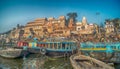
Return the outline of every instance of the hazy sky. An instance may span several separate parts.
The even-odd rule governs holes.
[[[120,0],[0,0],[0,33],[8,30],[13,28],[14,27],[19,23],[20,24],[25,25],[27,22],[32,21],[37,18],[46,17],[53,17],[57,18],[61,15],[65,15],[70,12],[77,12],[78,16],[78,18],[77,16],[78,21],[82,21],[81,20],[84,15],[87,19],[88,23],[104,23],[104,20],[110,18],[114,18],[119,17],[120,19]],[[100,14],[98,17],[96,14],[96,12],[99,12]]]

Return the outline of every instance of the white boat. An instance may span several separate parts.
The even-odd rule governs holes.
[[[26,51],[27,50],[13,48],[7,48],[0,50],[0,56],[7,58],[15,58],[25,56],[29,53]]]

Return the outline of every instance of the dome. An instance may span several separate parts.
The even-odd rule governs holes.
[[[86,20],[86,17],[84,15],[83,20]]]
[[[85,16],[84,16],[82,20],[82,23],[87,24],[87,20]]]

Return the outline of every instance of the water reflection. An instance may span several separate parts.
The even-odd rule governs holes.
[[[72,67],[70,63],[69,58],[47,58],[49,59],[45,62],[44,67],[44,69],[72,69]]]
[[[30,58],[22,59],[24,60],[23,63],[23,69],[43,69],[43,65],[47,59],[47,57],[45,56],[41,56],[37,57],[33,56],[28,57]]]
[[[16,69],[21,68],[22,64],[20,63],[22,63],[22,59],[9,59],[1,57],[0,58],[0,67],[4,69]]]
[[[69,59],[70,58],[52,58],[45,56],[44,56],[37,54],[33,54],[25,58],[13,59],[9,59],[1,57],[0,58],[0,69],[72,69]]]
[[[41,55],[37,54],[33,54],[25,58],[12,59],[8,59],[6,58],[0,57],[0,69],[73,69],[70,63],[70,62],[69,58],[53,58]],[[120,66],[119,64],[114,66],[116,67],[114,68],[119,69],[120,67]]]

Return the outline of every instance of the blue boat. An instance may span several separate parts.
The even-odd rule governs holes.
[[[74,41],[53,41],[39,42],[36,41],[32,42],[20,42],[18,43],[18,47],[22,47],[27,46],[28,47],[28,51],[31,53],[39,53],[45,55],[59,57],[69,56],[75,53],[76,53],[77,49],[77,43]]]
[[[92,57],[94,57],[101,60],[110,60],[114,57],[115,57],[116,52],[117,53],[120,53],[120,42],[104,43],[101,42],[97,43],[87,42],[85,43],[80,43],[80,52],[81,50],[83,54],[88,55]],[[120,57],[120,56],[119,55],[119,57]]]
[[[119,42],[105,43],[100,42],[98,43],[87,42],[85,43],[80,43],[81,48],[79,49],[82,51],[86,51],[91,52],[89,51],[100,52],[104,52],[111,53],[116,52],[120,52],[120,43]]]
[[[65,56],[69,56],[75,53],[76,53],[77,47],[76,42],[47,42],[45,49],[46,49],[46,55],[53,56],[59,56],[57,57]],[[42,52],[42,51],[41,50],[41,52]]]

